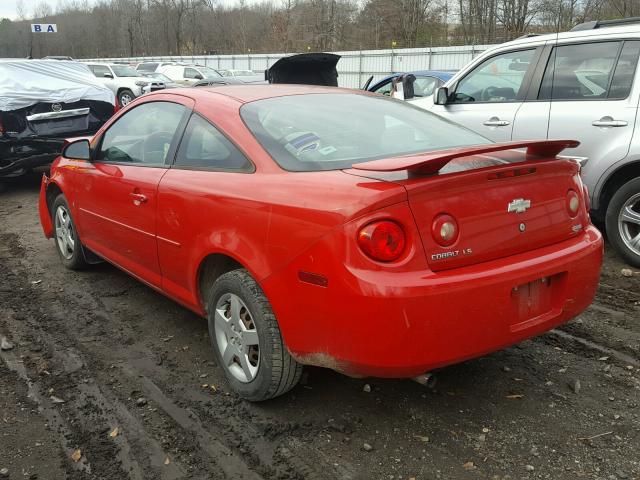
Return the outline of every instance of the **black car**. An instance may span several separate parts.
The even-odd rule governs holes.
[[[115,108],[114,95],[108,88],[97,82],[84,65],[75,62],[52,60],[0,60],[0,179],[22,175],[35,167],[47,165],[60,154],[66,137],[92,135],[113,115]]]

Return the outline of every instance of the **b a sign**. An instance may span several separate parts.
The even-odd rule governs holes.
[[[57,24],[31,24],[31,32],[36,33],[56,33],[57,31]]]

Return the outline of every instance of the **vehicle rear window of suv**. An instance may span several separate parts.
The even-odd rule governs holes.
[[[138,65],[136,69],[140,71],[147,72],[155,72],[159,64],[157,63],[143,63],[139,65]]]
[[[554,48],[546,67],[538,98],[544,100],[599,100],[615,98],[626,98],[629,93],[638,55],[638,47],[633,45],[640,42],[618,42],[610,42],[588,43],[572,45],[565,45]]]
[[[283,96],[250,102],[241,107],[241,115],[249,129],[259,142],[282,168],[291,171],[314,171],[350,168],[354,163],[426,152],[444,148],[491,143],[487,139],[461,126],[405,102],[378,95],[370,95],[354,93],[329,93]]]

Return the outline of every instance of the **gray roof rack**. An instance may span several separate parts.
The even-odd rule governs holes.
[[[624,25],[640,23],[640,17],[630,17],[628,18],[619,19],[611,20],[600,20],[587,22],[579,24],[573,27],[570,31],[579,31],[610,27],[619,26],[624,26]]]
[[[536,33],[526,33],[521,36],[516,38],[515,40],[518,40],[533,37],[540,36],[540,34]]]

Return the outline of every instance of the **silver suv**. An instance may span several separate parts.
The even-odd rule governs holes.
[[[113,91],[121,107],[125,106],[139,96],[147,93],[165,88],[164,82],[156,79],[145,77],[139,72],[128,65],[104,63],[88,63],[87,65],[94,75],[99,78],[102,83]]]
[[[596,222],[605,227],[609,241],[631,266],[640,267],[640,120],[637,120],[640,95],[640,70],[637,66],[640,53],[640,18],[582,23],[570,31],[558,34],[525,37],[500,45],[485,52],[451,78],[445,85],[434,92],[433,98],[415,99],[413,103],[468,127],[495,141],[534,139],[577,139],[581,145],[564,153],[581,161],[583,179],[590,192],[592,216]]]

